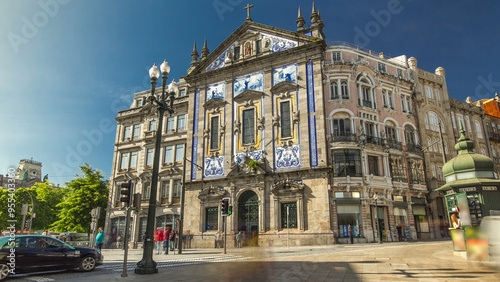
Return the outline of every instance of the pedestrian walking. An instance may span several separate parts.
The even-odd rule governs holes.
[[[100,251],[101,251],[105,235],[102,227],[99,227],[98,231],[98,235],[96,237],[96,248]]]
[[[174,230],[172,230],[170,234],[170,250],[173,251],[174,251],[175,247],[175,244],[176,234]]]
[[[116,239],[116,243],[117,249],[120,249],[122,245],[122,240],[121,235],[118,235]]]
[[[157,249],[157,254],[160,254],[161,250],[161,245],[164,239],[163,236],[163,232],[161,228],[162,227],[158,227],[154,235],[155,239],[156,251]]]
[[[353,245],[353,240],[354,234],[353,227],[350,223],[348,226],[348,231],[351,245],[352,243]]]
[[[236,235],[237,247],[238,248],[242,248],[243,237],[243,233],[241,231]]]
[[[403,241],[402,229],[403,229],[401,222],[400,224],[398,224],[396,228],[397,228],[398,240],[399,241]]]
[[[214,243],[214,248],[218,248],[218,242],[219,232],[216,232],[214,236],[214,240],[215,244]]]
[[[165,229],[166,229],[164,233],[164,244],[163,242],[164,247],[164,251],[165,255],[167,255],[169,250],[169,243],[171,231],[170,226],[166,226]]]

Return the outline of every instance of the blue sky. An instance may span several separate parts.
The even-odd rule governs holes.
[[[0,146],[0,174],[5,174],[9,167],[17,167],[19,160],[32,158],[43,163],[42,174],[48,174],[51,181],[62,184],[70,180],[79,172],[78,165],[86,162],[99,169],[109,178],[111,170],[116,129],[115,119],[118,110],[129,108],[133,93],[150,88],[147,71],[153,63],[159,64],[166,58],[171,66],[170,80],[185,76],[191,60],[190,54],[195,40],[200,53],[204,38],[208,37],[208,48],[212,51],[246,20],[246,12],[242,9],[247,3],[241,0],[175,1],[145,0],[141,1],[125,0],[2,0],[0,7],[0,93],[2,97],[0,112],[1,131]],[[499,47],[500,22],[497,16],[500,6],[499,1],[441,1],[403,0],[377,1],[321,0],[315,2],[324,22],[327,41],[347,41],[394,57],[402,54],[418,58],[418,67],[433,72],[439,66],[445,67],[448,87],[451,97],[462,100],[469,96],[479,99],[491,97],[500,90]],[[300,4],[308,26],[312,1],[281,1],[255,0],[248,3],[256,5],[250,12],[255,22],[290,30],[296,30],[297,9]]]

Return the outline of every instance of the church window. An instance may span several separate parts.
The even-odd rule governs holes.
[[[262,40],[257,40],[256,43],[256,52],[257,54],[261,54],[262,52]]]
[[[292,137],[291,116],[290,101],[284,101],[280,103],[281,123],[281,138],[287,138]]]
[[[251,109],[243,110],[243,144],[254,144],[255,142],[255,109]]]
[[[236,46],[238,47],[234,47],[234,61],[235,61],[239,60],[240,56],[240,46]]]
[[[219,147],[219,116],[215,116],[211,118],[211,128],[210,133],[211,131],[210,140],[210,149],[213,150],[218,149]]]
[[[293,202],[291,203],[281,203],[281,228],[285,229],[288,228],[296,228],[298,227],[297,214],[297,202]],[[287,214],[287,210],[288,212],[288,217]]]
[[[218,230],[218,207],[209,207],[205,209],[205,229],[206,231],[213,230]]]

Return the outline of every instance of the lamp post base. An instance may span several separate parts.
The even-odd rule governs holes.
[[[134,273],[139,274],[153,274],[158,273],[158,269],[156,267],[156,262],[152,261],[152,264],[146,265],[145,261],[143,260],[141,260],[141,261],[137,263],[137,267],[135,268]]]

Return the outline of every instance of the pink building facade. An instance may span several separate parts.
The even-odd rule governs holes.
[[[339,242],[348,241],[346,228],[352,224],[355,240],[362,242],[385,241],[394,241],[430,237],[429,230],[428,216],[425,208],[427,189],[424,178],[423,157],[420,147],[417,119],[412,95],[415,83],[408,68],[405,56],[392,58],[343,42],[334,42],[329,44],[324,57],[324,97],[327,137],[329,149],[329,163],[332,170],[330,181],[332,228]]]

